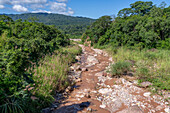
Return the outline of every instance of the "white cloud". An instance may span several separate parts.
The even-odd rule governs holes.
[[[10,4],[14,5],[19,4],[40,4],[45,3],[48,1],[46,0],[0,0],[0,4]]]
[[[4,5],[0,5],[0,9],[2,9],[6,7]]]
[[[0,9],[1,9],[5,8],[4,9],[8,8],[9,9],[13,9],[14,11],[21,12],[34,12],[34,13],[38,12],[55,13],[63,14],[68,15],[73,15],[74,13],[74,12],[71,7],[70,9],[67,5],[68,1],[69,0],[53,0],[56,2],[54,2],[50,0],[0,0]]]
[[[48,1],[46,0],[11,0],[11,4],[39,4],[46,3]]]
[[[42,10],[38,10],[36,11],[32,11],[32,13],[51,13],[51,11]]]
[[[73,12],[72,8],[69,7],[68,10],[68,15],[73,15],[74,14],[74,10]]]
[[[67,2],[69,0],[55,0],[58,2]]]
[[[20,12],[27,12],[28,10],[28,9],[20,5],[14,5],[13,8],[15,11]]]
[[[46,7],[42,4],[32,4],[31,7],[34,11],[35,10],[42,8],[44,8]]]
[[[51,10],[54,12],[62,13],[66,11],[67,9],[67,7],[66,3],[59,3],[55,2],[51,4]]]

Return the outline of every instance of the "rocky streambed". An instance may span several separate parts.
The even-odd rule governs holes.
[[[83,46],[84,45],[78,45],[82,48],[83,52],[81,56],[77,56],[76,58],[78,62],[70,67],[70,73],[69,78],[76,83],[71,87],[70,85],[63,94],[57,94],[56,101],[51,108],[44,109],[44,111],[42,112],[59,113],[114,113],[170,113],[169,102],[165,101],[163,97],[158,95],[154,95],[150,92],[144,88],[138,87],[136,79],[132,76],[128,76],[120,78],[112,78],[106,71],[111,63],[114,63],[112,59],[108,55],[107,53],[101,50]],[[142,85],[149,85],[151,84],[146,82]]]

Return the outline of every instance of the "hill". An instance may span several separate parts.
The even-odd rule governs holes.
[[[33,17],[34,17],[38,20],[36,21],[39,22],[43,23],[47,25],[54,25],[58,28],[62,30],[64,34],[70,34],[68,35],[72,36],[70,35],[79,36],[87,29],[85,28],[96,20],[94,19],[83,17],[78,17],[68,16],[60,14],[54,14],[50,13],[52,14],[46,13],[25,13],[23,14],[4,14],[10,17],[14,20],[22,19],[23,20],[27,20]]]

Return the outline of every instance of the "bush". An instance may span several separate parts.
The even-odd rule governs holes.
[[[28,95],[26,96],[20,96],[22,95],[18,92],[22,92],[26,86],[30,85],[31,87],[34,82],[36,82],[32,76],[32,72],[28,72],[28,69],[38,64],[39,60],[43,58],[45,55],[50,54],[50,55],[55,51],[53,50],[59,49],[59,47],[65,46],[69,44],[69,40],[65,36],[61,34],[61,32],[54,27],[52,26],[48,26],[41,23],[31,22],[26,21],[18,20],[14,22],[6,21],[2,21],[0,17],[0,86],[1,86],[0,91],[0,111],[4,110],[8,112],[15,112],[13,113],[20,111],[20,112],[24,111],[31,112],[26,110],[28,106],[32,106],[29,108],[33,108],[34,103],[31,99],[30,96],[31,97],[30,91],[25,91],[24,95]],[[20,103],[26,103],[21,106],[20,106],[19,102]],[[33,104],[31,105],[27,104],[29,103]],[[34,106],[37,107],[37,105]]]
[[[116,63],[111,65],[111,68],[110,68],[112,76],[119,76],[119,77],[124,74],[127,74],[128,71],[130,71],[131,64],[128,62],[122,61],[120,61]]]

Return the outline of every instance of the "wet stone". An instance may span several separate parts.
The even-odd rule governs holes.
[[[79,105],[80,107],[81,108],[88,107],[90,104],[90,102],[83,102]]]

